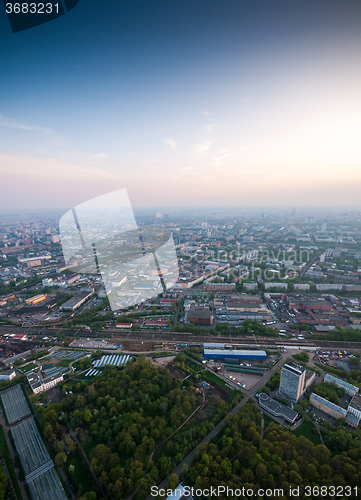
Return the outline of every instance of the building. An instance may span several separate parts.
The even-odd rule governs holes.
[[[46,300],[46,295],[42,294],[38,294],[38,295],[31,297],[25,300],[25,303],[28,305],[34,305],[45,300]]]
[[[243,283],[243,289],[247,291],[258,290],[258,286],[257,283],[253,283],[254,282],[250,283]]]
[[[236,287],[236,283],[213,283],[209,281],[205,281],[204,284],[205,288],[209,291],[231,292],[235,291]]]
[[[193,498],[189,493],[190,488],[185,489],[182,484],[179,484],[175,490],[168,496],[166,500],[193,500]],[[166,490],[167,494],[171,491],[170,490]]]
[[[214,319],[209,308],[203,307],[196,307],[188,310],[186,314],[186,320],[191,323],[193,324],[200,325],[209,325],[213,324]]]
[[[294,284],[294,289],[300,291],[306,291],[310,290],[310,284]]]
[[[268,290],[274,288],[287,290],[288,286],[288,284],[286,283],[280,283],[266,282],[265,285],[265,290]]]
[[[361,398],[360,394],[355,394],[349,404],[346,416],[346,422],[353,427],[357,427],[358,426],[361,419]]]
[[[324,382],[329,383],[329,384],[334,383],[339,387],[345,390],[346,395],[354,396],[359,392],[359,388],[340,379],[333,376],[329,374],[326,374],[324,378]]]
[[[346,417],[347,411],[339,406],[314,393],[312,393],[310,397],[310,404],[318,409],[322,410],[327,414],[337,419]]]
[[[36,373],[32,373],[27,376],[27,379],[33,392],[37,394],[43,391],[46,391],[57,385],[59,382],[63,381],[63,374],[59,372],[43,379]]]
[[[132,327],[133,322],[132,324],[132,322],[128,323],[124,323],[118,322],[116,324],[116,328],[127,329],[131,329]]]
[[[66,278],[66,281],[68,285],[70,285],[74,283],[80,279],[81,278],[80,274],[76,273]]]
[[[267,411],[272,415],[276,417],[283,417],[287,422],[292,423],[297,419],[298,413],[290,408],[277,401],[274,400],[264,393],[260,393],[258,399],[260,407]]]
[[[332,284],[328,283],[326,284],[316,284],[316,290],[318,291],[337,290],[342,290],[343,286],[342,284]]]
[[[223,349],[208,349],[204,348],[203,355],[205,359],[238,359],[263,360],[267,359],[267,355],[265,351],[261,350],[245,350]]]
[[[89,291],[85,291],[77,294],[64,303],[60,308],[62,310],[74,310],[82,305],[86,300],[92,296],[93,292]]]
[[[0,380],[11,380],[16,377],[16,373],[14,369],[8,369],[10,370],[5,370],[1,372],[0,373]]]
[[[280,395],[285,397],[296,404],[302,396],[304,392],[306,371],[304,367],[294,363],[285,364],[282,368],[280,384],[279,391]]]

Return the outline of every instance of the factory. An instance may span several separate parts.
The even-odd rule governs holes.
[[[92,296],[93,292],[91,291],[84,291],[77,294],[64,303],[64,304],[60,306],[60,310],[64,310],[65,311],[69,310],[72,311],[79,307],[89,298]]]
[[[263,350],[247,350],[225,349],[210,349],[204,348],[203,355],[205,359],[220,359],[227,360],[231,359],[238,360],[267,360],[267,353]]]

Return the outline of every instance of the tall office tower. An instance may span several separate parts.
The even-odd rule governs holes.
[[[293,402],[297,403],[301,397],[304,391],[306,370],[303,366],[300,366],[293,363],[288,363],[290,364],[285,364],[282,368],[279,392],[281,396],[283,396]]]
[[[327,222],[323,222],[321,227],[321,231],[325,232],[327,229]]]

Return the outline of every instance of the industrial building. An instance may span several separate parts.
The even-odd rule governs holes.
[[[77,294],[64,303],[60,308],[62,310],[74,310],[76,309],[83,304],[86,300],[92,296],[93,292],[85,291]]]
[[[190,309],[186,314],[186,321],[190,322],[197,325],[209,325],[213,324],[213,317],[209,308],[201,307],[195,307],[197,308]]]
[[[297,403],[302,396],[304,392],[306,371],[304,367],[293,363],[288,363],[290,364],[285,364],[282,368],[281,375],[279,391],[280,395],[288,399],[294,403]]]
[[[340,379],[329,374],[326,374],[324,378],[324,382],[329,383],[334,383],[339,387],[345,390],[346,395],[354,396],[359,392],[359,388]]]
[[[207,349],[205,348],[203,353],[204,359],[225,359],[223,360],[232,359],[240,359],[259,360],[263,360],[267,359],[267,353],[263,350],[246,350],[224,349]]]
[[[28,305],[34,305],[43,301],[46,299],[46,295],[44,294],[38,294],[38,295],[31,297],[25,300],[25,303]]]
[[[7,388],[0,393],[2,402],[9,424],[12,425],[17,422],[27,417],[31,412],[24,395],[22,390],[19,384]]]

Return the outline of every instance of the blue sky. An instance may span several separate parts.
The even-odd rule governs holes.
[[[78,6],[60,19],[28,31],[12,34],[4,10],[0,14],[0,208],[69,208],[90,198],[116,189],[127,188],[132,202],[136,206],[235,205],[280,205],[358,205],[361,182],[361,84],[361,3],[353,1],[226,0],[222,1],[182,0],[124,2],[80,0]]]

